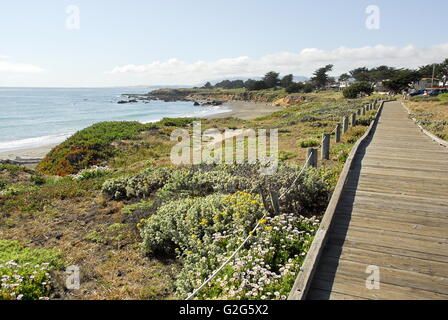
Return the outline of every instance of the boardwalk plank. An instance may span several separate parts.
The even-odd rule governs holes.
[[[363,263],[327,256],[322,259],[322,263],[319,270],[328,274],[335,273],[350,276],[354,278],[358,278],[365,281],[370,274],[366,272],[368,266],[373,265],[379,267],[379,278],[380,284],[387,284],[399,286],[409,286],[410,288],[432,292],[440,294],[446,294],[448,287],[448,278],[424,274],[422,273],[392,268],[385,266],[384,260],[375,260],[372,256],[371,263]]]
[[[326,256],[351,261],[362,263],[367,265],[376,264],[380,266],[388,267],[394,269],[403,270],[420,273],[433,276],[438,276],[448,278],[448,270],[446,267],[446,263],[407,256],[389,253],[385,253],[380,251],[367,250],[355,248],[348,246],[341,246],[329,244],[326,248]]]

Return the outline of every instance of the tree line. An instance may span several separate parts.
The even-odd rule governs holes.
[[[382,83],[385,89],[394,93],[400,93],[409,89],[412,84],[424,78],[432,78],[433,74],[443,82],[443,86],[447,85],[448,77],[448,58],[443,61],[444,62],[422,66],[417,69],[399,68],[390,67],[385,65],[373,68],[359,67],[342,74],[337,78],[339,82],[353,82],[350,86],[344,90],[344,95],[348,98],[357,96],[362,93],[370,95],[374,90],[374,86],[378,83]],[[273,71],[267,72],[261,80],[257,80],[249,79],[245,81],[241,80],[224,80],[213,85],[209,81],[202,87],[209,89],[215,88],[230,89],[235,89],[244,88],[251,91],[280,88],[284,88],[287,93],[295,93],[302,92],[306,93],[325,88],[329,85],[337,82],[335,77],[328,76],[334,66],[330,64],[316,70],[309,81],[301,82],[295,82],[292,74],[286,75],[280,78],[280,73]]]
[[[264,77],[260,80],[249,79],[245,81],[241,80],[224,80],[213,85],[209,81],[201,88],[210,89],[216,88],[229,89],[237,89],[244,88],[250,91],[254,91],[277,88],[284,88],[288,93],[301,92],[311,92],[318,88],[318,84],[325,82],[321,80],[316,82],[295,82],[292,74],[286,75],[280,78],[280,73],[274,71],[270,71],[264,75]],[[327,72],[331,70],[332,66],[331,67]],[[326,74],[323,75],[325,78]]]

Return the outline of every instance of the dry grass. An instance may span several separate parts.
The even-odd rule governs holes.
[[[61,271],[56,273],[57,282],[56,291],[53,298],[60,299],[165,299],[172,298],[172,283],[178,269],[176,261],[162,261],[145,257],[140,249],[140,236],[134,227],[127,224],[122,224],[123,228],[114,233],[109,234],[103,239],[91,239],[87,236],[98,230],[99,226],[108,226],[121,223],[126,219],[121,212],[123,204],[115,202],[104,202],[95,190],[90,196],[69,198],[62,200],[52,199],[51,205],[45,205],[43,209],[35,213],[23,212],[18,208],[10,212],[1,212],[0,221],[8,218],[8,225],[1,224],[0,229],[0,238],[18,240],[32,247],[51,248],[63,254],[65,265],[79,265],[81,272],[81,289],[76,291],[68,291],[64,289],[65,281],[65,274]]]
[[[415,117],[423,127],[432,133],[445,140],[448,140],[448,97],[440,96],[436,98],[422,99],[412,99],[406,102],[407,105],[411,112],[413,117]]]

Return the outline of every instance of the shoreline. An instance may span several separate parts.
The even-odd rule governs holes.
[[[266,103],[246,101],[241,101],[231,100],[223,103],[221,107],[230,111],[226,112],[222,112],[204,116],[200,118],[210,120],[227,118],[232,117],[244,120],[249,120],[269,115],[276,111],[282,110],[282,107],[274,106],[270,103]],[[39,161],[45,157],[51,150],[53,148],[59,144],[54,143],[33,148],[29,148],[6,151],[0,151],[0,161],[10,160],[19,162],[22,161],[26,162],[24,166],[31,167],[35,167]]]
[[[228,112],[218,113],[206,116],[204,118],[209,120],[226,118],[231,117],[237,118],[243,120],[251,120],[260,117],[269,115],[275,112],[283,109],[284,107],[274,106],[270,103],[256,102],[248,101],[230,100],[232,101],[227,101],[222,104],[222,107],[231,110]]]
[[[34,168],[54,147],[59,144],[50,144],[48,145],[41,146],[34,148],[20,149],[16,150],[6,151],[0,151],[0,161],[11,161],[15,164],[22,164],[26,167],[30,168]]]

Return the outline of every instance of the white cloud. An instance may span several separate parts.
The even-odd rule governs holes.
[[[0,73],[36,73],[44,71],[43,69],[37,66],[29,64],[20,63],[9,61],[9,57],[5,56],[0,56]]]
[[[145,65],[130,65],[118,66],[107,72],[107,74],[137,77],[142,80],[156,84],[192,84],[207,80],[231,77],[253,77],[262,75],[268,71],[274,70],[283,74],[288,73],[310,76],[315,69],[327,64],[335,64],[334,74],[338,74],[360,66],[372,67],[382,65],[387,65],[397,67],[409,67],[414,68],[428,63],[439,62],[448,57],[448,43],[422,48],[416,47],[412,45],[401,47],[379,45],[356,48],[341,47],[333,50],[325,50],[314,48],[306,48],[297,53],[293,52],[279,52],[256,59],[245,56],[221,59],[207,62],[201,61],[189,63],[176,59],[170,59],[166,61],[155,61]]]

